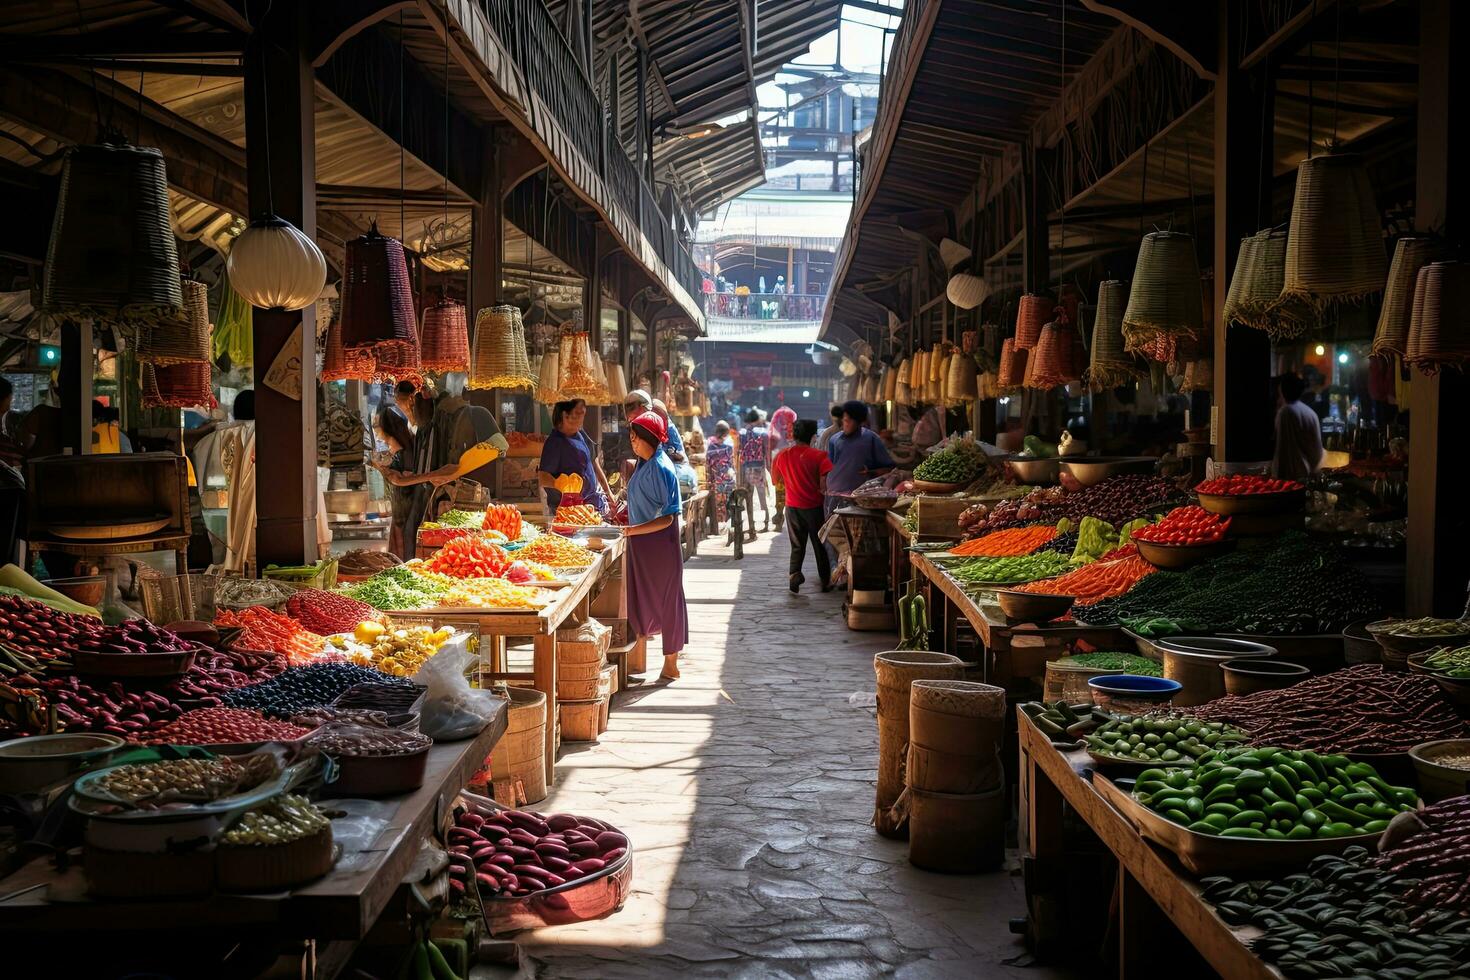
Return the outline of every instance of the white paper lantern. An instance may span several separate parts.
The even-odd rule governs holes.
[[[946,296],[952,304],[961,309],[972,309],[980,305],[989,295],[990,287],[984,279],[969,273],[957,273],[949,279],[946,288]]]
[[[238,236],[227,257],[226,268],[232,287],[253,306],[264,309],[299,310],[314,302],[321,293],[326,279],[327,268],[322,252],[305,234],[284,219],[272,216],[254,222]]]

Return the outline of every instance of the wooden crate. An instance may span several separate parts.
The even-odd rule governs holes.
[[[920,495],[912,505],[916,514],[918,536],[924,538],[947,538],[958,539],[961,535],[958,526],[958,515],[976,502],[971,499]]]

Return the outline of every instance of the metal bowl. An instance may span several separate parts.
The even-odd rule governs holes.
[[[998,589],[996,595],[998,604],[1008,619],[1041,622],[1046,622],[1064,614],[1071,608],[1075,601],[1074,596],[1025,592],[1006,589]]]
[[[1305,488],[1272,493],[1252,494],[1213,494],[1196,492],[1200,506],[1207,511],[1224,516],[1243,515],[1280,515],[1301,513],[1305,506]]]
[[[1236,542],[1232,539],[1226,538],[1216,542],[1197,544],[1166,544],[1135,539],[1133,543],[1137,546],[1139,553],[1149,564],[1161,569],[1183,569],[1224,554],[1234,548]]]
[[[0,742],[0,793],[29,793],[67,781],[86,769],[107,765],[113,756],[127,744],[125,739],[113,735],[89,733],[33,736]]]
[[[1033,485],[1052,484],[1056,483],[1059,477],[1060,458],[1047,458],[1041,459],[1012,456],[1006,460],[1012,472],[1020,483]]]
[[[1102,482],[1114,476],[1129,474],[1152,474],[1158,463],[1158,458],[1146,456],[1123,457],[1119,456],[1099,457],[1062,457],[1059,461],[1059,471],[1069,475],[1083,486],[1091,486]]]

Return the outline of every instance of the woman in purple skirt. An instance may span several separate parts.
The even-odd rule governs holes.
[[[679,677],[677,658],[688,639],[688,621],[682,577],[683,558],[679,526],[681,503],[678,479],[670,459],[660,449],[667,439],[666,424],[658,414],[649,410],[630,419],[631,445],[639,460],[629,481],[627,491],[628,524],[625,569],[630,626],[640,638],[661,633],[664,659],[661,677],[670,681]]]

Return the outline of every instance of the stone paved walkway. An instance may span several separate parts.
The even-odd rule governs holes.
[[[796,597],[785,589],[786,539],[769,533],[747,548],[740,562],[712,538],[685,568],[692,641],[681,660],[682,679],[668,687],[652,683],[662,657],[650,649],[648,682],[622,697],[599,744],[564,748],[558,767],[558,784],[543,808],[593,814],[625,828],[637,848],[633,892],[624,909],[603,921],[547,929],[521,936],[528,976],[591,978],[687,976],[745,978],[822,977],[1056,977],[1031,960],[1006,923],[1024,910],[1020,878],[1007,872],[957,877],[925,873],[907,864],[905,844],[879,838],[870,827],[876,759],[874,708],[849,704],[850,694],[874,691],[872,655],[892,645],[891,635],[850,632],[842,622],[840,594],[823,595],[808,586]]]

